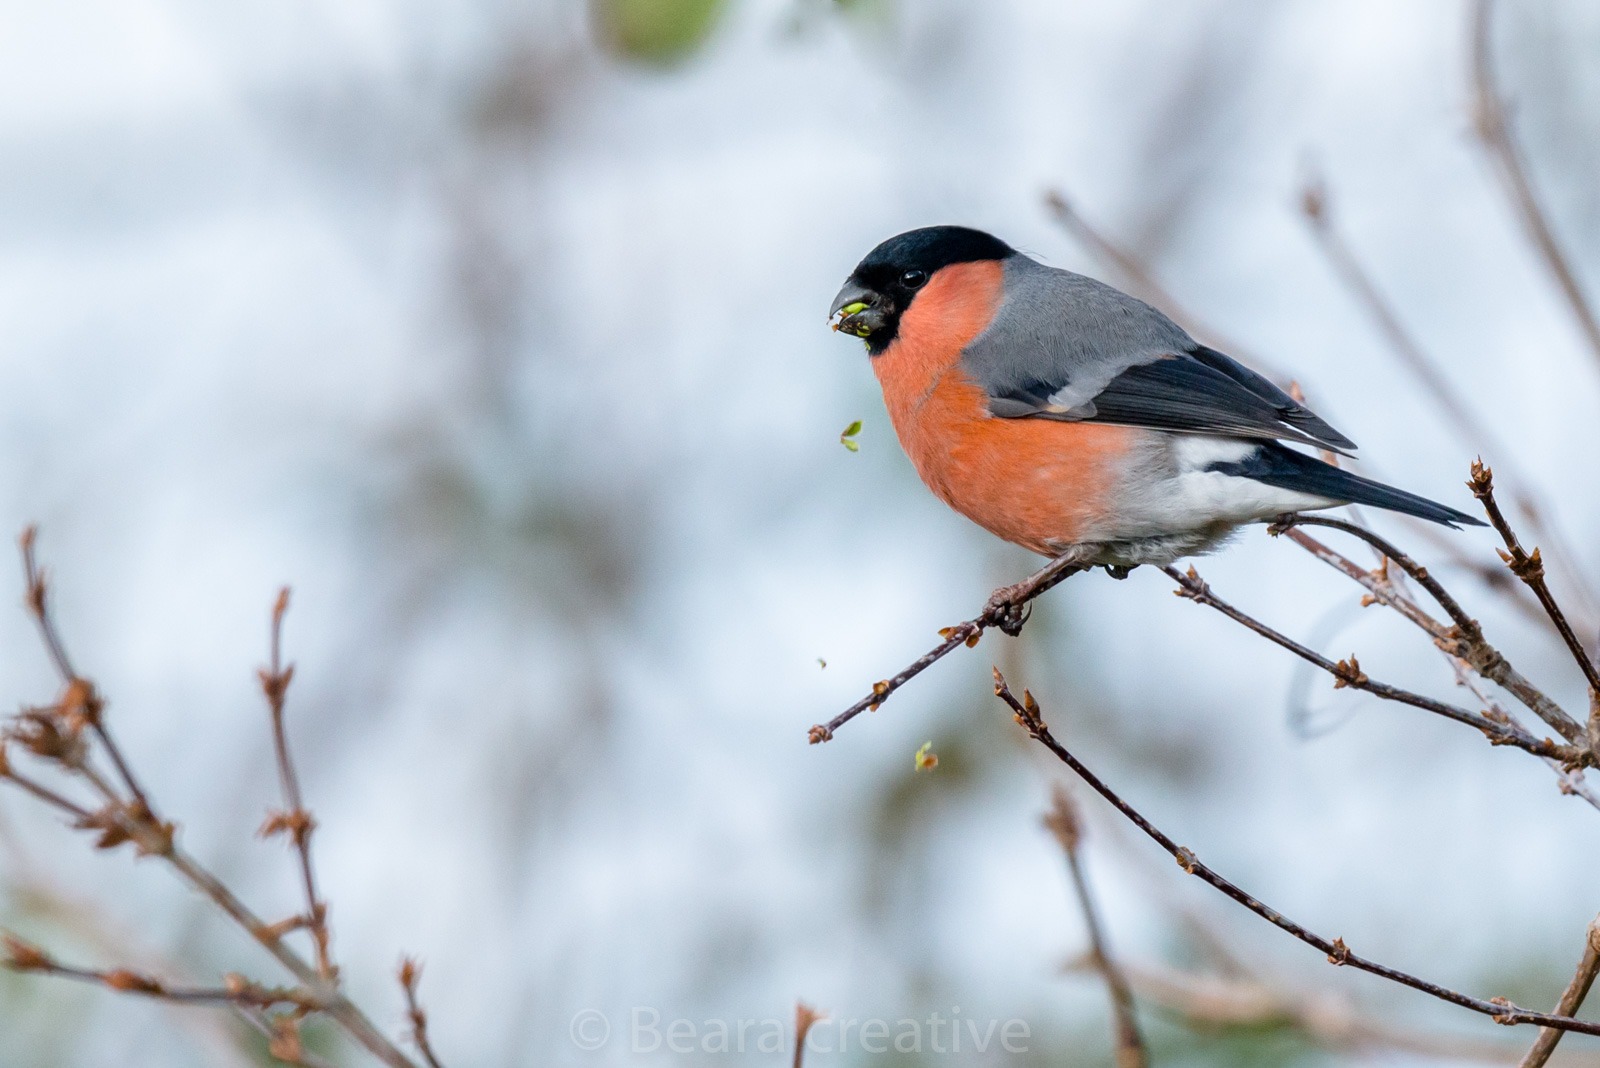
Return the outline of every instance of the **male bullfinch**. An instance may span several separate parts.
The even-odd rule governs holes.
[[[832,303],[836,329],[864,338],[898,438],[926,485],[949,506],[1002,538],[1049,557],[1085,548],[1090,562],[1118,571],[1144,564],[1161,565],[1217,547],[1240,524],[1357,502],[1447,524],[1483,524],[1451,507],[1363,478],[1283,445],[1287,442],[1348,454],[1354,443],[1262,376],[1194,340],[1160,311],[1101,282],[1040,264],[984,231],[941,225],[903,233],[880,244],[862,260]]]

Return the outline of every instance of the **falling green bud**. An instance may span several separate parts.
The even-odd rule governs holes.
[[[840,443],[851,452],[858,452],[860,445],[854,438],[861,432],[863,424],[861,420],[855,420],[843,431],[840,437]]]
[[[924,743],[917,751],[914,758],[916,771],[931,770],[937,767],[939,760],[938,756],[931,751],[931,740]]]

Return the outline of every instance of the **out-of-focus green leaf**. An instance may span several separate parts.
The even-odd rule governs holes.
[[[843,431],[840,437],[840,442],[850,452],[859,452],[859,443],[855,439],[862,429],[863,423],[859,420],[855,420]]]
[[[708,40],[728,5],[726,0],[591,0],[597,23],[606,46],[621,58],[658,66],[670,66],[687,60]]]

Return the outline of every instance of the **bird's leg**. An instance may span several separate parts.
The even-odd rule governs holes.
[[[1026,605],[1031,579],[995,590],[989,599],[980,618],[981,624],[996,626],[1009,636],[1017,636],[1028,619],[1029,611]]]
[[[1010,636],[1017,637],[1030,615],[1029,602],[1066,578],[1085,569],[1078,561],[1078,553],[1068,552],[1054,559],[1047,566],[1021,582],[996,590],[987,603],[979,621],[983,626],[994,626]]]

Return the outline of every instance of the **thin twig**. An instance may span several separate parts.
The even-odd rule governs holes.
[[[178,845],[173,824],[156,824],[118,801],[114,787],[86,764],[74,767],[108,802],[100,814],[112,828],[134,842],[144,854],[162,857],[191,887],[210,900],[320,999],[321,1009],[377,1058],[393,1068],[415,1068],[411,1061],[374,1025],[360,1009],[287,944],[282,936],[297,925],[291,924],[269,924],[262,920],[223,882]],[[279,1040],[287,1049],[293,1045],[294,1035],[280,1028]]]
[[[1347,687],[1365,691],[1381,698],[1425,710],[1479,730],[1494,744],[1515,747],[1536,755],[1575,765],[1592,758],[1587,749],[1561,745],[1549,739],[1536,739],[1514,723],[1502,723],[1486,716],[1369,678],[1361,668],[1355,657],[1335,662],[1286,636],[1217,597],[1192,567],[1185,574],[1170,565],[1161,569],[1179,585],[1178,595],[1214,609],[1332,675],[1337,689]]]
[[[1585,740],[1583,727],[1509,663],[1503,654],[1485,639],[1480,625],[1426,568],[1373,532],[1357,525],[1323,515],[1292,514],[1281,517],[1268,529],[1273,535],[1289,531],[1298,526],[1321,526],[1343,531],[1364,541],[1401,569],[1428,592],[1450,617],[1455,626],[1453,631],[1439,633],[1425,626],[1440,646],[1468,663],[1475,671],[1504,688],[1570,743],[1579,744]],[[1377,587],[1354,572],[1345,571],[1381,598],[1383,594]],[[1422,625],[1413,613],[1401,609],[1401,614]]]
[[[1132,992],[1126,977],[1108,950],[1108,943],[1087,882],[1079,852],[1082,838],[1081,818],[1072,799],[1064,787],[1057,783],[1052,792],[1052,806],[1043,821],[1063,850],[1078,903],[1084,919],[1090,943],[1090,961],[1106,984],[1111,1000],[1114,1022],[1114,1055],[1117,1068],[1145,1068],[1149,1062],[1147,1049],[1137,1024]]]
[[[1445,373],[1402,322],[1392,302],[1383,293],[1334,223],[1326,189],[1320,178],[1311,178],[1302,193],[1302,210],[1320,249],[1359,305],[1366,309],[1396,357],[1430,394],[1463,444],[1495,456],[1500,467],[1509,468],[1515,457],[1491,423],[1479,418]],[[1576,555],[1560,541],[1557,532],[1545,519],[1545,510],[1528,491],[1533,482],[1523,473],[1512,468],[1513,503],[1540,539],[1552,545],[1562,561],[1576,560]],[[1568,576],[1581,595],[1585,615],[1594,615],[1595,596],[1582,572],[1572,569]]]
[[[226,1004],[266,1009],[279,1005],[287,1005],[310,1011],[319,1011],[323,1006],[310,991],[298,988],[266,987],[232,974],[226,976],[223,987],[197,987],[171,983],[146,973],[127,968],[93,969],[63,964],[37,946],[8,931],[0,931],[0,965],[14,972],[44,974],[102,986],[118,992],[150,997],[179,1004],[212,1005]]]
[[[1494,161],[1505,192],[1524,227],[1525,232],[1558,285],[1595,359],[1600,362],[1600,318],[1591,304],[1535,190],[1525,162],[1513,135],[1502,96],[1495,79],[1491,35],[1492,0],[1478,0],[1474,11],[1471,48],[1471,60],[1476,130]]]
[[[283,665],[281,658],[281,635],[290,595],[289,587],[283,587],[275,601],[271,619],[269,666],[258,673],[261,686],[269,706],[276,765],[287,811],[271,813],[260,831],[265,838],[282,833],[289,835],[296,851],[306,903],[305,925],[312,938],[319,975],[330,981],[336,980],[337,970],[332,961],[330,949],[331,936],[327,918],[328,906],[318,895],[311,852],[311,839],[316,827],[315,819],[304,805],[297,774],[289,750],[285,724],[285,699],[294,671],[293,664]]]
[[[1317,517],[1297,517],[1275,524],[1271,531],[1286,537],[1366,588],[1369,592],[1362,604],[1379,603],[1391,608],[1429,635],[1450,666],[1457,681],[1484,705],[1488,717],[1502,723],[1512,722],[1510,714],[1484,691],[1477,681],[1481,676],[1471,662],[1464,658],[1461,634],[1428,613],[1403,591],[1387,566],[1391,558],[1377,550],[1383,566],[1373,571],[1366,570],[1324,543],[1297,528],[1302,520],[1321,520]],[[1578,797],[1600,811],[1600,795],[1588,787],[1580,768],[1571,768],[1553,759],[1546,760],[1558,778],[1561,792]],[[1496,652],[1491,648],[1479,651],[1477,661],[1489,666],[1503,677],[1519,683],[1526,683],[1500,656],[1498,666],[1494,668]],[[1350,529],[1347,525],[1335,520],[1311,524],[1333,526],[1337,529]],[[1527,689],[1553,708],[1557,707],[1530,684]],[[1360,528],[1353,529],[1362,533],[1369,533]],[[1387,546],[1374,535],[1373,539]]]
[[[427,1016],[420,1003],[418,992],[421,970],[420,964],[412,958],[402,958],[397,977],[405,997],[412,1041],[422,1056],[428,1068],[443,1068],[432,1048],[428,1033]]]
[[[1535,547],[1531,553],[1525,551],[1496,501],[1491,470],[1480,461],[1473,462],[1469,486],[1482,505],[1492,524],[1507,547],[1500,554],[1510,570],[1529,587],[1546,612],[1588,681],[1591,695],[1600,699],[1600,669],[1579,640],[1548,586],[1539,549]]]
[[[1434,1060],[1471,1061],[1505,1066],[1515,1050],[1504,1041],[1424,1031],[1373,1019],[1341,992],[1326,989],[1299,990],[1279,977],[1262,978],[1203,974],[1140,962],[1123,963],[1133,989],[1142,1002],[1176,1016],[1179,1021],[1196,1030],[1240,1029],[1253,1034],[1290,1025],[1323,1050],[1359,1055],[1386,1052],[1409,1054]],[[1089,963],[1070,961],[1067,970],[1087,969]],[[1585,1068],[1596,1068],[1600,1060],[1590,1057]]]
[[[812,745],[830,741],[837,730],[863,711],[874,711],[906,682],[962,645],[975,646],[986,629],[996,627],[1015,636],[1029,617],[1024,608],[1033,600],[1070,576],[1084,570],[1085,550],[1074,549],[1061,555],[1020,583],[996,590],[978,616],[940,631],[942,642],[892,677],[875,683],[872,692],[825,724],[813,725],[807,735]]]
[[[1013,712],[1020,725],[1178,862],[1179,866],[1270,923],[1325,954],[1330,964],[1353,967],[1486,1016],[1503,1025],[1533,1024],[1600,1036],[1600,1024],[1522,1008],[1503,998],[1479,999],[1355,954],[1341,938],[1327,939],[1269,907],[1201,862],[1192,850],[1179,845],[1130,805],[1056,740],[1044,723],[1037,703],[1027,690],[1019,702],[996,667],[994,673],[996,694]]]
[[[152,956],[127,930],[104,915],[91,901],[77,898],[50,878],[15,838],[0,813],[0,847],[4,853],[0,895],[9,897],[20,913],[35,915],[71,931],[104,955],[120,959]],[[210,1051],[207,1063],[253,1065],[259,1061],[239,1034],[221,1015],[185,1012],[184,1005],[172,1006],[171,1019]],[[271,1026],[265,1019],[265,1010],[247,1005],[229,1005],[234,1016],[265,1037],[271,1037]],[[155,953],[156,967],[147,963],[142,970],[147,973],[178,972],[179,966]],[[302,1062],[305,1068],[329,1068],[321,1059],[309,1058]]]
[[[81,825],[91,818],[91,813],[87,810],[45,786],[19,773],[11,766],[6,752],[5,739],[0,737],[0,779],[9,781],[37,799],[73,817]]]
[[[1320,175],[1310,177],[1301,191],[1301,211],[1314,238],[1335,272],[1356,300],[1369,314],[1401,364],[1414,375],[1438,405],[1453,428],[1469,447],[1485,449],[1496,456],[1509,455],[1493,427],[1479,418],[1403,323],[1391,302],[1384,295],[1334,223],[1326,186]]]
[[[49,608],[47,581],[43,571],[37,565],[35,554],[37,527],[29,525],[23,532],[19,540],[24,570],[26,603],[48,654],[71,698],[75,698],[79,713],[98,738],[136,804],[149,813],[154,810],[118,746],[103,721],[104,703],[91,683],[76,672]]]
[[[90,785],[106,804],[99,810],[79,817],[78,826],[100,832],[99,847],[108,848],[131,841],[142,855],[161,857],[187,884],[204,896],[245,931],[303,985],[317,1005],[365,1049],[391,1068],[416,1068],[412,1061],[337,987],[337,976],[327,977],[288,946],[283,936],[300,923],[266,924],[219,879],[177,844],[175,824],[157,818],[147,793],[139,785],[102,722],[103,705],[93,685],[75,672],[51,613],[43,573],[34,560],[35,533],[30,527],[21,538],[28,606],[66,690],[57,706],[24,711],[7,737]],[[268,1047],[282,1060],[300,1059],[299,1026],[302,1013],[298,1012],[269,1018],[275,1030]],[[96,770],[81,734],[86,725],[116,768],[120,787]],[[72,803],[28,791],[58,808]]]
[[[806,1043],[810,1031],[817,1022],[826,1018],[826,1014],[818,1011],[803,1001],[798,1001],[796,1005],[795,1018],[795,1046],[792,1064],[794,1068],[803,1068]]]
[[[1600,916],[1587,927],[1585,948],[1574,975],[1558,1001],[1555,1012],[1564,1016],[1573,1016],[1582,1005],[1600,971]],[[1564,1034],[1560,1029],[1547,1028],[1541,1030],[1532,1047],[1519,1063],[1518,1068],[1542,1068],[1548,1061]]]
[[[1409,526],[1413,534],[1428,544],[1430,548],[1453,567],[1469,575],[1491,592],[1500,596],[1526,620],[1541,628],[1549,623],[1547,618],[1527,590],[1501,567],[1475,558],[1464,548],[1460,539],[1447,529],[1431,522],[1400,516],[1400,520]]]
[[[1183,306],[1154,276],[1145,263],[1129,251],[1112,241],[1082,215],[1060,190],[1048,190],[1045,195],[1046,208],[1059,224],[1097,259],[1115,269],[1135,295],[1159,308],[1190,331],[1283,385],[1290,383],[1290,377],[1202,321],[1189,309]]]
[[[1333,222],[1326,189],[1319,177],[1309,181],[1302,195],[1303,213],[1320,248],[1356,300],[1369,313],[1395,355],[1431,395],[1463,444],[1492,454],[1502,468],[1509,468],[1515,457],[1491,424],[1479,418],[1442,370],[1402,322],[1399,315]],[[1542,540],[1554,546],[1560,560],[1574,560],[1577,556],[1562,542],[1553,526],[1545,521],[1545,510],[1527,489],[1533,482],[1522,472],[1512,468],[1513,504]],[[1585,616],[1594,615],[1595,595],[1582,572],[1572,568],[1568,576],[1579,591]]]

